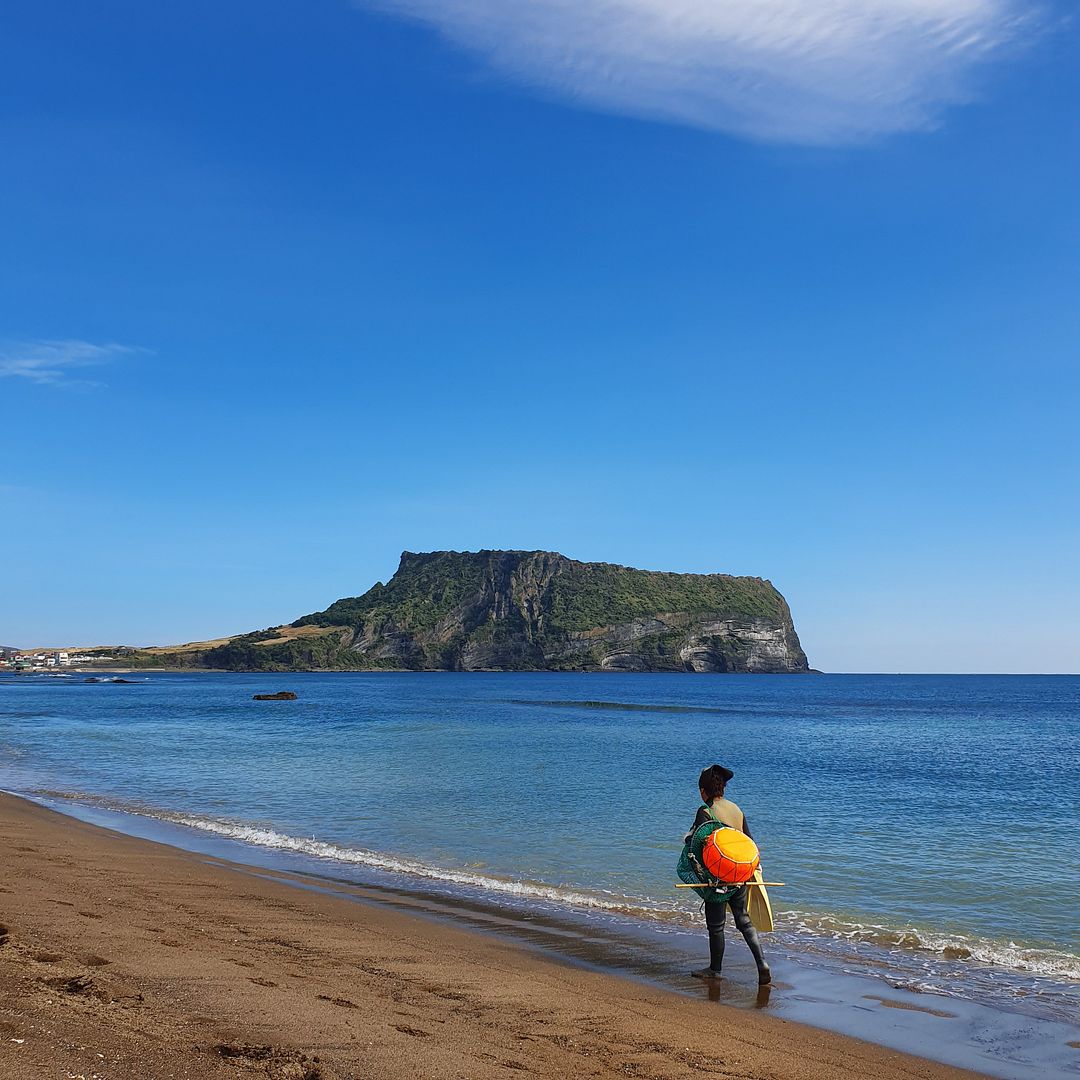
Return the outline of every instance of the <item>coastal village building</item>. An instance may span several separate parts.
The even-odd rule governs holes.
[[[92,655],[69,652],[65,650],[45,651],[30,653],[5,648],[0,654],[0,670],[43,670],[114,661],[110,655]]]

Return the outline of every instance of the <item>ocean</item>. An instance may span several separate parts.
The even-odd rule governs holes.
[[[708,959],[701,915],[692,894],[674,889],[674,866],[697,807],[697,773],[715,760],[735,770],[727,794],[741,805],[762,851],[765,876],[788,884],[771,892],[778,928],[764,940],[778,983],[762,1000],[742,941],[730,939],[731,979],[712,995],[733,1004],[759,1007],[1008,1077],[1080,1076],[1080,936],[1076,916],[1080,877],[1080,676],[722,676],[508,673],[305,673],[299,674],[135,673],[130,684],[28,674],[0,676],[0,786],[99,823],[275,870],[304,870],[327,884],[364,886],[374,897],[485,927],[570,959],[697,993],[685,972]],[[255,702],[253,693],[295,690],[297,701]]]

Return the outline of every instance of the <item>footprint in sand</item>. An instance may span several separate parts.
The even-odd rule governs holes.
[[[81,953],[76,955],[76,959],[85,966],[92,967],[99,967],[108,965],[112,962],[108,959],[92,953]]]
[[[74,995],[88,995],[94,992],[93,980],[87,976],[59,976],[59,977],[41,980],[41,984],[51,989]]]
[[[356,1004],[344,998],[336,998],[320,994],[316,996],[318,1000],[323,1000],[340,1007],[355,1009],[359,1007]]]

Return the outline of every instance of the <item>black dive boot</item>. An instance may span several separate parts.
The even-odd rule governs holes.
[[[725,945],[724,923],[725,913],[723,905],[714,905],[712,910],[706,903],[706,919],[708,930],[710,950],[710,963],[709,967],[693,971],[691,974],[696,977],[706,979],[722,979],[722,966],[724,957]],[[715,915],[713,908],[718,910]]]
[[[736,927],[743,936],[753,956],[757,969],[759,986],[765,986],[771,983],[771,971],[763,955],[758,935],[748,911],[746,897],[747,889],[745,885],[742,890],[732,898],[730,902],[733,918]]]

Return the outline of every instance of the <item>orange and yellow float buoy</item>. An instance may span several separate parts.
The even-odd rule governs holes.
[[[758,848],[752,839],[741,831],[728,827],[715,830],[705,841],[702,850],[702,863],[715,880],[727,884],[741,884],[750,880],[758,868],[760,860]]]

